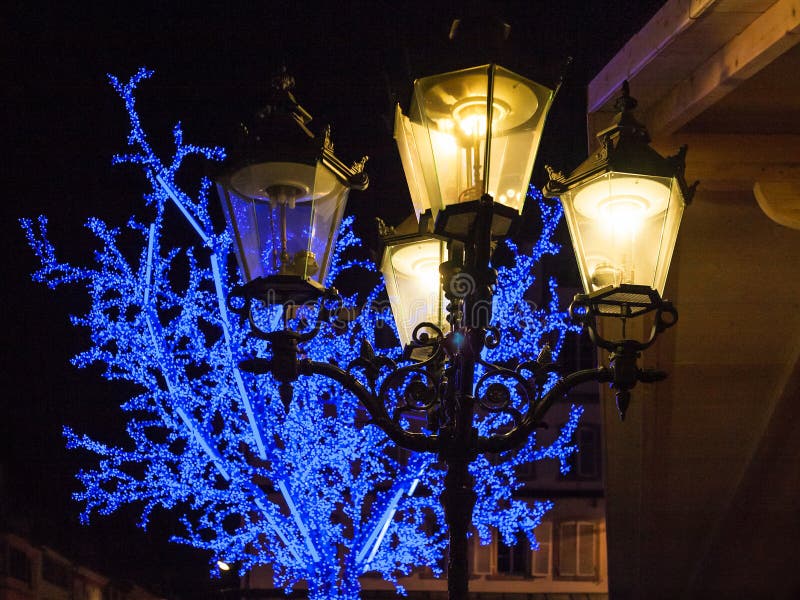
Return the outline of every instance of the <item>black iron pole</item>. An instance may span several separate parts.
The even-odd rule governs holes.
[[[468,536],[477,495],[474,490],[474,480],[469,471],[469,466],[475,457],[473,418],[474,399],[472,395],[474,382],[475,355],[480,353],[482,335],[478,332],[471,332],[461,351],[455,358],[453,369],[454,380],[446,400],[451,418],[441,439],[441,453],[447,468],[444,483],[444,490],[440,497],[445,514],[449,538],[448,577],[449,599],[467,599],[469,577]]]
[[[447,467],[444,484],[444,490],[440,498],[445,514],[449,534],[448,591],[450,600],[466,600],[468,592],[469,580],[468,534],[477,497],[474,488],[474,479],[469,472],[469,467],[476,455],[476,433],[474,429],[474,382],[476,363],[483,349],[485,333],[491,319],[493,272],[490,265],[493,200],[486,194],[480,200],[473,230],[465,247],[465,265],[461,276],[468,276],[470,292],[462,299],[451,298],[451,323],[455,329],[460,324],[463,328],[463,338],[453,357],[450,382],[445,400],[446,418],[441,437],[440,453]]]
[[[473,479],[468,470],[471,461],[465,452],[457,452],[447,460],[447,471],[445,477],[445,488],[440,497],[444,510],[449,535],[448,582],[448,595],[451,600],[466,599],[468,591],[469,575],[468,544],[468,534],[477,497],[473,485]]]

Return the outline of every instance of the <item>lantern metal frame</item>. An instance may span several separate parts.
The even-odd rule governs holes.
[[[699,182],[688,185],[685,176],[685,161],[687,146],[683,145],[675,155],[664,158],[650,146],[650,137],[645,126],[635,119],[633,112],[638,103],[631,95],[627,79],[623,83],[621,96],[615,102],[617,113],[610,126],[597,134],[599,148],[571,173],[566,176],[547,165],[548,180],[542,191],[545,197],[555,198],[603,175],[612,173],[631,174],[644,177],[660,177],[672,179],[676,183],[684,204],[690,205]],[[574,300],[582,306],[590,306],[592,313],[598,316],[612,316],[624,319],[661,309],[664,301],[659,292],[646,285],[620,284],[577,295]]]
[[[257,165],[280,164],[312,167],[316,170],[323,168],[346,189],[345,198],[350,189],[365,190],[370,180],[364,170],[367,156],[349,167],[335,155],[329,126],[325,127],[321,135],[314,134],[308,126],[312,115],[298,103],[292,91],[295,84],[294,79],[285,70],[272,80],[270,101],[257,114],[249,125],[241,125],[238,141],[234,145],[234,151],[215,178],[219,188],[224,212],[233,231],[240,263],[244,270],[245,253],[230,197],[233,192],[252,201],[248,196],[236,190],[231,178],[238,172]],[[253,278],[244,284],[248,294],[271,304],[290,304],[301,305],[316,300],[325,294],[324,286],[310,277],[296,274],[286,269],[286,258],[282,254],[278,273]],[[281,250],[285,253],[286,213],[281,210],[282,242],[284,246]],[[328,234],[328,248],[332,245],[339,222],[335,222]],[[309,191],[312,195],[311,203],[316,202],[313,186]],[[343,206],[339,214],[339,221],[344,211]],[[310,243],[313,233],[307,235]],[[312,207],[312,215],[316,209]]]
[[[389,293],[389,300],[396,324],[401,343],[404,337],[414,340],[419,334],[415,335],[414,330],[407,336],[404,325],[400,321],[404,315],[398,315],[396,308],[407,307],[407,298],[403,298],[405,290],[401,290],[396,273],[386,273],[386,267],[396,272],[397,268],[394,259],[394,248],[399,247],[409,247],[420,244],[438,244],[441,259],[443,243],[451,246],[454,242],[434,233],[434,223],[432,211],[428,209],[420,215],[416,232],[400,233],[393,227],[387,226],[380,217],[376,219],[380,241],[384,249],[378,254],[381,256],[379,264]],[[428,357],[426,347],[413,344],[406,344],[404,348],[404,359],[423,360]],[[436,267],[436,287],[439,291],[437,300],[439,317],[445,312],[446,301],[441,289],[440,265],[447,260],[440,260]],[[440,334],[443,330],[445,319],[440,318],[437,323],[431,323]],[[393,300],[393,292],[400,297]],[[405,318],[405,326],[409,325],[409,320]],[[445,253],[450,252],[445,248]]]
[[[294,381],[303,376],[325,376],[356,396],[371,416],[369,423],[378,427],[397,445],[410,451],[436,453],[447,468],[441,498],[449,534],[448,590],[451,600],[464,600],[468,593],[468,534],[477,498],[468,466],[480,453],[501,453],[521,447],[542,423],[549,409],[575,387],[588,382],[607,383],[616,390],[621,416],[630,400],[630,390],[638,383],[652,383],[667,377],[664,372],[639,367],[640,352],[650,346],[658,335],[677,321],[677,310],[669,303],[646,293],[646,304],[657,313],[650,339],[644,342],[626,339],[606,340],[597,333],[596,318],[609,315],[598,307],[616,301],[608,295],[578,295],[570,308],[572,316],[587,328],[595,345],[612,352],[610,364],[561,375],[549,388],[550,374],[561,374],[547,346],[535,360],[512,366],[484,361],[482,350],[499,346],[503,333],[492,321],[493,287],[497,278],[490,259],[495,239],[503,236],[492,230],[497,215],[505,215],[504,208],[486,194],[469,207],[475,214],[466,235],[449,240],[449,259],[439,267],[450,330],[446,335],[435,323],[419,323],[414,330],[409,350],[424,348],[424,359],[404,365],[377,353],[367,340],[361,341],[360,356],[344,368],[328,362],[315,361],[303,356],[299,345],[312,338],[342,305],[336,289],[323,290],[316,319],[307,331],[292,331],[285,320],[283,330],[264,332],[257,328],[253,314],[255,305],[266,301],[263,287],[243,286],[233,291],[231,309],[249,319],[256,335],[271,344],[271,358],[250,358],[241,364],[243,369],[259,374],[270,373],[280,382],[280,397],[288,411],[291,405]],[[474,424],[477,413],[505,413],[513,424],[508,429],[481,436]],[[609,143],[589,168],[581,171],[580,178],[599,171],[619,158]],[[552,176],[548,191],[554,194],[579,178],[577,173],[569,179]],[[623,114],[618,131],[641,136]],[[477,376],[479,365],[485,374]]]

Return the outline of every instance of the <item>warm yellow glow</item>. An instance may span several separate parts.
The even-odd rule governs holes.
[[[604,240],[597,246],[603,248],[603,255],[587,256],[586,261],[591,282],[596,289],[610,285],[619,285],[623,283],[634,283],[637,279],[639,256],[651,240],[640,239],[643,228],[650,219],[663,216],[667,208],[671,189],[660,180],[631,176],[619,176],[611,178],[603,178],[577,190],[573,201],[576,212],[584,218],[595,223],[597,232]]]
[[[464,99],[453,106],[452,117],[469,141],[486,137],[487,123],[487,97]],[[492,105],[492,126],[493,132],[503,120],[508,112],[508,107],[496,100]]]
[[[605,219],[604,215],[619,209],[627,214],[627,218],[642,220],[649,218],[666,210],[670,194],[670,188],[659,180],[643,178],[634,176],[620,176],[610,179],[603,178],[583,187],[576,192],[573,202],[576,210],[581,214],[591,219]]]
[[[647,207],[643,199],[639,197],[618,196],[605,199],[600,203],[598,216],[602,223],[602,227],[606,230],[612,232],[612,236],[621,238],[634,236],[639,232],[647,214]]]
[[[497,202],[518,210],[522,209],[543,124],[552,99],[552,91],[497,65],[484,65],[472,68],[419,79],[414,82],[414,94],[407,117],[398,111],[395,120],[395,134],[415,209],[418,214],[430,208],[434,215],[449,205],[476,200],[484,194],[491,194]]]
[[[219,560],[218,559],[217,564],[218,568],[222,571],[228,571],[231,569],[230,565],[223,561]]]
[[[433,238],[424,238],[401,245],[389,245],[382,261],[382,270],[386,280],[387,290],[396,322],[401,343],[406,346],[411,340],[412,332],[416,325],[423,322],[430,322],[441,328],[446,328],[443,315],[443,297],[440,281],[439,266],[445,259],[445,249],[443,241]]]
[[[440,252],[440,243],[437,239],[426,243],[411,244],[398,249],[392,259],[393,265],[397,273],[415,281],[422,291],[429,294],[438,292],[440,281],[439,268],[441,259]]]

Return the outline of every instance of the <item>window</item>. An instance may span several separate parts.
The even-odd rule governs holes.
[[[551,522],[542,522],[534,531],[537,540],[539,544],[539,550],[533,552],[531,569],[532,575],[544,577],[550,575],[552,558],[552,531],[553,527]]]
[[[594,368],[597,364],[597,350],[591,339],[586,331],[582,330],[580,333],[568,332],[565,338],[563,347],[560,356],[560,360],[564,363],[564,367],[567,372],[572,372],[580,370]]]
[[[32,578],[31,565],[31,561],[27,554],[18,548],[12,545],[8,545],[8,575],[18,580],[30,585]]]
[[[47,555],[42,555],[42,578],[46,581],[54,585],[63,589],[69,589],[72,581],[71,572],[69,565],[58,561]]]
[[[578,451],[570,457],[569,462],[571,469],[565,478],[573,480],[598,480],[601,476],[601,455],[599,426],[589,424],[579,426],[575,434]]]
[[[491,545],[481,545],[477,534],[473,534],[472,538],[473,552],[473,572],[476,574],[491,574]]]
[[[529,571],[528,559],[530,546],[526,537],[523,533],[519,533],[516,539],[516,543],[510,546],[503,543],[502,539],[498,539],[497,544],[497,573],[509,575],[528,575]]]
[[[536,465],[536,461],[531,461],[518,464],[514,469],[515,475],[521,482],[530,482],[536,480],[537,476]]]
[[[558,576],[565,578],[593,578],[597,575],[596,562],[596,528],[594,523],[574,521],[561,522],[559,527],[558,570]]]
[[[600,441],[599,428],[595,426],[584,425],[579,428],[577,434],[577,438],[579,451],[576,457],[576,475],[583,479],[598,479],[600,476]]]

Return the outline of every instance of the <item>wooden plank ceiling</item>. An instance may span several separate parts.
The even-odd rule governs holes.
[[[681,320],[644,356],[644,364],[669,370],[670,380],[649,389],[637,388],[627,422],[618,424],[610,405],[606,411],[606,489],[608,510],[609,576],[612,598],[800,598],[800,571],[795,566],[800,528],[800,446],[796,441],[800,425],[800,44],[800,0],[671,0],[608,64],[590,84],[588,92],[590,138],[609,121],[612,101],[627,78],[657,149],[666,155],[688,143],[687,178],[702,180],[695,201],[686,211],[666,293],[677,304]]]

